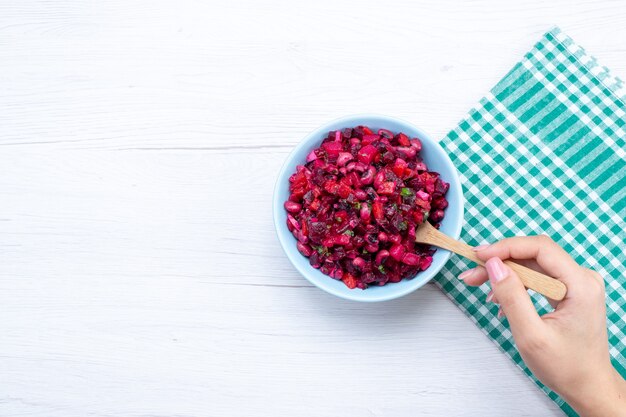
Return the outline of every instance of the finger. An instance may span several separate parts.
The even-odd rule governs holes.
[[[477,266],[477,267],[469,269],[460,274],[458,278],[464,281],[468,286],[479,286],[488,281],[488,275],[486,269],[481,266]],[[514,262],[540,272],[545,273],[545,271],[539,266],[535,260],[527,259],[510,259]],[[559,302],[546,297],[546,299],[555,310]],[[493,302],[497,303],[497,299],[495,298],[492,300],[485,300],[488,302]]]
[[[526,267],[542,273],[546,274],[546,271],[533,259],[509,259],[516,263]],[[545,297],[549,303],[554,309],[559,303],[559,301],[556,301],[547,297]],[[485,271],[485,276],[487,276],[486,269]]]
[[[526,267],[545,274],[546,272],[537,262],[535,259],[510,259],[511,261]]]
[[[474,286],[479,286],[486,282],[488,279],[487,273],[484,267],[480,266],[476,267],[465,271],[459,275],[459,279],[463,280],[467,285]]]
[[[499,303],[493,291],[494,290],[490,290],[485,300],[485,302],[489,303],[490,302],[497,304],[499,304]]]
[[[463,280],[467,285],[474,286],[479,286],[488,281],[488,276],[486,271],[484,267],[480,265],[474,268],[469,269],[460,274],[458,278]],[[545,271],[539,266],[535,260],[529,259],[512,259],[512,261],[519,264],[540,272],[545,273]]]
[[[494,294],[497,298],[504,313],[508,319],[515,338],[524,334],[543,331],[543,323],[536,310],[525,287],[515,272],[503,263],[501,259],[497,257],[493,257],[488,260],[485,265]]]
[[[580,266],[557,244],[550,238],[544,235],[539,236],[531,236],[507,238],[486,247],[481,248],[475,252],[479,258],[485,261],[493,257],[497,257],[501,259],[506,259],[513,258],[518,260],[525,259],[534,259],[537,263],[548,275],[565,281],[570,277],[580,271]]]
[[[467,285],[474,286],[479,286],[483,284],[488,281],[488,276],[487,272],[485,268],[481,266],[465,271],[471,273],[467,276],[463,277],[459,276]],[[553,308],[556,308],[559,302],[549,298],[545,297],[546,299]],[[519,263],[524,265],[528,267],[532,267],[533,261],[522,260],[524,261]],[[486,302],[491,302],[498,303],[497,299],[494,295],[493,299],[487,299]],[[515,262],[518,263],[517,259]]]

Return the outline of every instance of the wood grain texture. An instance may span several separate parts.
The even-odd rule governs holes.
[[[567,292],[567,288],[564,283],[549,276],[509,260],[505,260],[504,263],[515,272],[526,288],[534,291],[556,301],[562,301]],[[439,231],[428,222],[425,222],[416,229],[415,242],[423,243],[445,249],[464,257],[477,264],[481,265],[485,265],[484,261],[478,257],[476,253],[471,246],[461,241],[455,239]]]
[[[270,201],[275,176],[287,153],[306,133],[327,120],[351,113],[378,112],[408,119],[441,138],[552,24],[557,24],[619,75],[626,75],[626,10],[622,1],[601,0],[501,2],[331,1],[109,1],[105,2],[13,0],[0,3],[0,403],[0,416],[82,417],[87,416],[388,416],[556,416],[562,413],[433,285],[395,302],[365,305],[340,300],[311,287],[290,265],[278,245],[271,220]]]

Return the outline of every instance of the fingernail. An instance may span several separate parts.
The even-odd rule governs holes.
[[[505,315],[501,308],[498,311],[497,318],[500,319],[504,317],[505,317]]]
[[[489,278],[492,283],[496,283],[500,281],[508,276],[508,269],[499,258],[494,257],[488,260],[485,264],[486,269],[488,273]]]
[[[492,302],[494,294],[493,295],[493,291],[490,291],[487,296],[486,299],[486,301],[487,303]]]
[[[483,250],[490,246],[489,244],[484,244],[476,247],[473,247],[472,250],[476,252]]]
[[[474,274],[475,270],[476,269],[472,268],[461,273],[458,277],[459,279],[464,280]]]

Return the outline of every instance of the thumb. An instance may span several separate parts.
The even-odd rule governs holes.
[[[516,273],[503,263],[501,259],[495,257],[489,259],[485,264],[494,295],[500,304],[503,311],[507,317],[515,337],[519,334],[528,334],[539,330],[543,323],[534,306],[528,294],[526,289]]]

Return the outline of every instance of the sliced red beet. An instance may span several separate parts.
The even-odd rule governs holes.
[[[394,193],[396,189],[396,185],[395,182],[391,181],[387,181],[382,184],[381,185],[377,190],[378,194],[383,195],[390,195]]]
[[[378,153],[378,149],[375,147],[371,145],[365,145],[359,150],[357,155],[359,162],[361,162],[368,165],[371,164]]]
[[[397,261],[401,261],[402,260],[404,255],[405,249],[402,245],[398,244],[393,244],[393,245],[389,250],[389,254],[393,259]]]
[[[417,254],[411,253],[405,253],[402,258],[402,262],[408,265],[416,266],[420,264],[420,258]]]
[[[326,142],[322,144],[322,148],[327,152],[328,156],[338,156],[339,152],[341,152],[343,148],[343,144],[340,142],[335,142],[337,141],[333,142]]]
[[[349,273],[344,273],[343,276],[342,280],[348,288],[352,289],[356,287],[357,283],[357,281],[355,277]]]
[[[374,201],[372,205],[372,211],[375,219],[379,221],[384,219],[383,205],[381,201]]]

